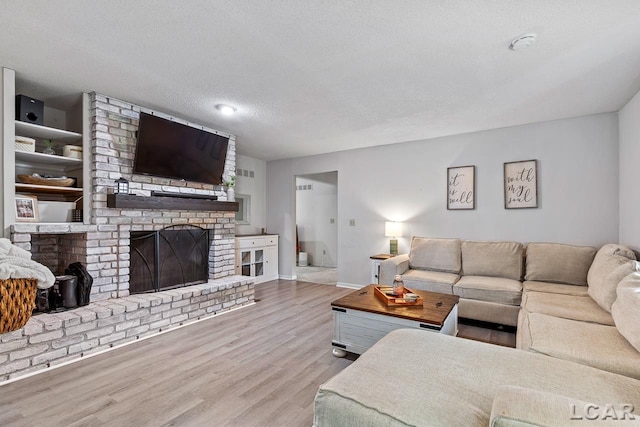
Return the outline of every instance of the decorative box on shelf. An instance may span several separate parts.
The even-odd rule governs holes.
[[[35,139],[27,137],[15,135],[15,150],[21,152],[31,152],[31,153],[35,152]]]
[[[388,306],[415,306],[422,307],[424,301],[423,297],[418,294],[417,299],[406,299],[406,298],[397,296],[392,294],[393,290],[392,286],[374,286],[374,292],[377,297]],[[415,292],[405,287],[405,294],[412,294]]]

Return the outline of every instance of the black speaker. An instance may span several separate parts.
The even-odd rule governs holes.
[[[44,102],[24,95],[17,95],[15,100],[16,108],[16,120],[41,125],[43,125],[44,107]]]

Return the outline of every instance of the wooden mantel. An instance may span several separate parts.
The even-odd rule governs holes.
[[[126,194],[107,194],[107,207],[111,208],[130,209],[149,209],[172,210],[187,210],[210,211],[238,211],[239,207],[238,202],[232,202],[202,199],[178,197],[141,196]]]

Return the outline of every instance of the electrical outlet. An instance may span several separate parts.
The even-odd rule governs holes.
[[[356,224],[356,223],[355,219],[350,219],[349,221],[349,225],[351,226],[355,226]]]
[[[323,255],[326,255],[326,250],[323,250]]]
[[[335,223],[335,219],[334,218],[330,218],[330,224],[334,224]]]

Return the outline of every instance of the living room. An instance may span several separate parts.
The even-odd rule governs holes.
[[[27,250],[49,246],[53,238],[60,248],[112,240],[113,252],[92,262],[41,253],[33,259],[58,264],[83,261],[95,275],[92,303],[103,304],[112,298],[138,302],[134,309],[112,314],[128,322],[174,300],[143,303],[129,292],[129,249],[133,232],[153,232],[184,222],[217,232],[218,245],[210,251],[208,280],[227,280],[235,294],[212,311],[196,307],[154,337],[131,343],[114,339],[113,343],[129,345],[53,369],[27,364],[0,391],[6,424],[25,425],[58,414],[50,424],[120,424],[309,425],[313,418],[313,398],[319,386],[357,359],[331,356],[332,324],[331,302],[372,283],[372,255],[390,253],[390,239],[397,239],[399,255],[410,253],[413,236],[471,241],[545,242],[598,248],[615,243],[640,251],[640,197],[634,189],[640,133],[640,10],[633,0],[612,5],[572,1],[522,5],[502,2],[391,5],[382,3],[262,4],[242,2],[178,5],[164,2],[91,6],[73,3],[74,15],[48,2],[3,5],[0,57],[3,75],[2,89],[44,100],[49,112],[85,101],[83,141],[84,189],[64,202],[80,200],[84,220],[53,229],[56,222],[15,222],[15,175],[7,169],[17,133],[4,116],[15,100],[3,97],[2,203],[3,235]],[[104,126],[111,127],[115,108],[130,141],[121,153],[132,154],[139,112],[152,113],[230,138],[224,178],[235,177],[235,187],[148,181],[133,173],[117,157],[96,150]],[[337,232],[337,287],[295,281],[300,248],[296,233],[296,177],[337,173],[337,213],[334,219]],[[188,218],[172,223],[141,207],[139,218],[126,207],[108,206],[107,195],[113,192],[120,174],[128,179],[131,192],[145,198],[156,190],[218,197],[219,206],[208,214],[167,210],[167,218]],[[255,283],[236,276],[234,239],[244,235],[277,238],[277,280]],[[505,164],[536,160],[536,206],[527,210],[505,208]],[[472,209],[448,209],[448,168],[474,166]],[[43,385],[62,394],[93,396],[94,403],[61,416],[54,406],[37,413],[32,406],[46,405],[47,393],[35,393]],[[160,395],[149,399],[155,413],[136,410],[146,399],[124,401],[124,397],[155,389],[171,394],[170,385],[150,375],[166,375],[184,396],[161,410]],[[162,370],[146,374],[126,369],[127,363],[144,368],[143,353],[153,351],[165,357],[149,363]],[[189,358],[172,373],[167,370],[178,351],[181,345]],[[230,210],[229,187],[244,207],[240,217]],[[0,353],[0,364],[22,363],[22,355],[11,360],[9,344]],[[402,233],[390,237],[385,234],[386,222],[402,223]],[[180,300],[200,300],[213,291],[200,289],[198,295],[181,293]],[[14,397],[34,393],[29,406],[12,404]],[[98,162],[118,167],[91,177]],[[305,395],[287,418],[285,410],[303,390]],[[28,334],[0,339],[0,345],[25,340]],[[88,315],[70,328],[101,321]],[[233,115],[223,115],[220,104],[230,105]],[[209,402],[227,390],[228,398]],[[17,372],[0,371],[4,379]],[[128,385],[127,375],[141,384]]]

